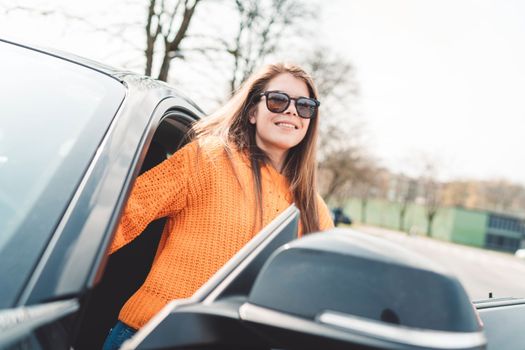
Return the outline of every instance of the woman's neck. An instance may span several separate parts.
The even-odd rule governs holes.
[[[282,151],[280,152],[266,152],[267,155],[271,165],[280,173],[282,173],[284,163],[287,153],[286,151]]]
[[[264,152],[273,168],[280,173],[282,172],[285,160],[288,153],[290,149],[285,149],[271,144],[265,143],[257,139],[256,140],[256,144],[258,148]]]

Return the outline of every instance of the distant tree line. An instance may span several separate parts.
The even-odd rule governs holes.
[[[432,223],[441,208],[450,207],[458,207],[466,209],[488,211],[521,217],[525,211],[525,186],[504,179],[482,180],[471,179],[465,180],[439,181],[436,174],[437,170],[432,162],[423,165],[422,172],[416,176],[409,176],[405,174],[394,173],[384,168],[368,164],[371,168],[361,169],[362,173],[353,172],[355,179],[353,185],[348,187],[334,196],[331,196],[328,187],[322,187],[326,194],[335,203],[342,205],[351,198],[359,198],[361,203],[361,221],[366,224],[366,208],[370,199],[381,199],[396,203],[399,210],[399,231],[406,231],[410,228],[405,227],[405,216],[410,205],[415,204],[423,206],[427,221],[426,232],[427,236],[432,236]],[[339,195],[342,199],[336,199]]]

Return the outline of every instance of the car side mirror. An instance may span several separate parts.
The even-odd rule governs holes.
[[[350,348],[369,349],[485,349],[487,342],[475,310],[462,286],[456,278],[430,261],[397,245],[379,238],[346,229],[334,229],[329,232],[312,234],[279,246],[264,262],[249,288],[232,288],[238,281],[247,279],[242,271],[250,271],[250,261],[258,265],[256,257],[269,249],[253,249],[239,262],[232,264],[232,268],[219,273],[202,290],[190,299],[172,302],[125,345],[124,349],[262,349],[346,349]],[[281,233],[267,243],[273,242],[284,233],[298,213],[291,210],[288,219],[282,220],[283,228],[276,231]]]
[[[283,348],[294,347],[300,337],[319,348],[343,348],[352,345],[370,346],[374,348],[392,348],[393,344],[402,344],[416,348],[483,349],[486,343],[476,312],[460,282],[432,262],[401,247],[381,239],[354,231],[336,229],[329,233],[314,234],[281,247],[266,263],[258,276],[245,304],[240,307],[240,319],[271,339],[276,339]]]

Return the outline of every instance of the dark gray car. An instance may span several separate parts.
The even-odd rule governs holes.
[[[183,95],[164,83],[128,72],[117,70],[67,54],[31,48],[0,39],[0,349],[98,349],[116,319],[119,309],[144,280],[152,261],[164,223],[162,219],[152,223],[138,238],[108,258],[107,249],[136,176],[164,160],[185,144],[190,125],[202,116],[202,111]],[[472,305],[458,280],[447,271],[399,246],[354,231],[338,229],[297,240],[298,210],[293,205],[258,234],[191,298],[172,302],[123,346],[130,349],[485,349],[516,349],[524,345],[525,300],[489,300]]]

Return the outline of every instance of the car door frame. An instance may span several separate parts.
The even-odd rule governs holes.
[[[82,297],[86,291],[96,285],[102,274],[107,260],[107,250],[112,239],[121,214],[155,131],[166,116],[177,114],[188,121],[200,119],[202,112],[195,105],[180,96],[168,87],[152,81],[149,81],[164,88],[151,90],[136,85],[133,80],[140,79],[134,76],[127,77],[123,76],[122,81],[128,88],[127,95],[117,112],[82,178],[78,187],[24,288],[14,308],[0,311],[1,329],[0,344],[11,344],[24,341],[34,336],[35,332],[46,325],[57,324],[62,320],[75,314],[81,309]],[[129,100],[129,96],[134,96],[133,100]],[[144,118],[135,118],[143,114]]]
[[[232,297],[236,299],[241,296],[248,296],[251,287],[246,284],[253,284],[260,269],[268,257],[280,247],[297,237],[300,213],[296,206],[292,204],[267,225],[238,252],[202,286],[189,298],[173,300],[169,303],[135,334],[133,338],[123,344],[122,349],[132,349],[169,348],[175,344],[171,342],[176,335],[173,331],[173,326],[178,323],[177,313],[181,307],[194,306],[200,306],[214,308],[214,303],[220,300],[224,300]],[[203,339],[203,334],[199,333],[199,326],[190,334],[186,333],[182,336],[193,338],[198,341]],[[203,327],[209,326],[208,319],[203,319]],[[218,333],[210,329],[206,334]],[[187,343],[187,338],[182,341]]]

